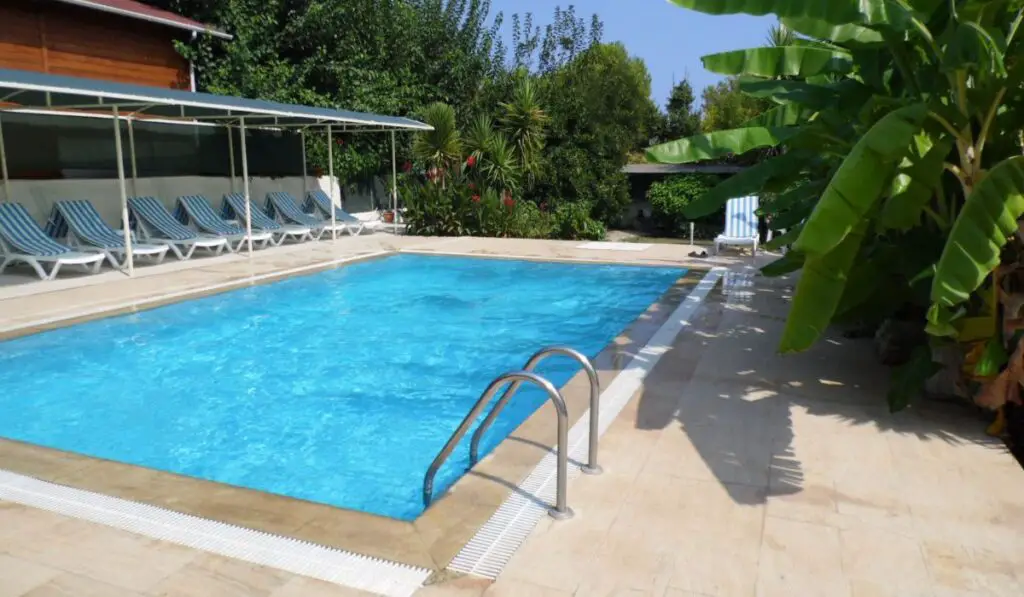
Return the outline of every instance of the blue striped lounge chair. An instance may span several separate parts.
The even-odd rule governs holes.
[[[333,227],[330,219],[326,220],[316,215],[305,213],[300,206],[298,202],[289,192],[269,192],[267,196],[267,211],[272,217],[276,216],[280,221],[310,227],[318,241],[327,232],[345,230],[345,224],[336,222]]]
[[[321,214],[326,219],[331,218],[331,211],[333,207],[335,220],[338,224],[342,225],[344,230],[353,236],[357,236],[369,225],[371,231],[376,222],[365,222],[346,212],[342,207],[334,205],[332,199],[322,190],[307,191],[304,206],[308,212]]]
[[[281,245],[288,237],[300,242],[313,239],[311,228],[305,226],[284,224],[278,223],[250,200],[249,206],[252,228],[273,234],[278,237],[274,245]],[[225,219],[230,219],[240,222],[245,222],[246,198],[242,193],[230,193],[223,196],[222,215]]]
[[[129,210],[140,233],[145,241],[166,243],[179,260],[189,259],[198,247],[216,255],[220,255],[229,243],[225,238],[199,234],[180,223],[156,197],[132,197],[128,199]]]
[[[81,252],[57,242],[47,235],[20,203],[0,203],[0,274],[12,263],[21,262],[29,264],[42,280],[53,280],[63,265],[81,265],[89,272],[94,274],[99,272],[105,258],[101,252]],[[52,269],[48,274],[43,267],[43,263],[53,263]]]
[[[234,224],[226,222],[210,205],[206,197],[200,195],[178,196],[175,214],[185,225],[191,224],[199,230],[203,232],[226,238],[229,242],[228,247],[232,252],[239,252],[248,238],[244,229]],[[269,243],[273,241],[273,234],[269,232],[254,231],[252,235],[253,244],[265,249]],[[233,247],[231,243],[237,241]]]
[[[102,218],[92,203],[86,200],[64,200],[55,203],[49,220],[46,226],[46,232],[55,239],[65,239],[68,246],[85,251],[99,251],[104,255],[113,268],[121,269],[126,265],[127,253],[123,233],[112,229]],[[134,256],[143,256],[152,258],[157,263],[161,263],[170,247],[167,243],[156,243],[150,244],[133,242],[132,251]]]
[[[759,240],[758,219],[756,213],[760,202],[756,195],[729,199],[726,208],[726,220],[724,232],[716,237],[714,243],[715,254],[719,252],[721,246],[728,245],[752,246],[752,252],[756,254]]]

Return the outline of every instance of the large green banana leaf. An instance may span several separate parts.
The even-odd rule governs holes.
[[[952,38],[946,47],[942,60],[942,69],[948,71],[954,71],[962,69],[967,69],[986,75],[994,75],[998,77],[1006,77],[1007,73],[1003,57],[1003,51],[990,33],[976,23],[970,22],[962,22],[957,27]]]
[[[1024,215],[1024,155],[1005,159],[990,170],[968,196],[952,229],[942,253],[932,285],[931,296],[932,302],[943,307],[952,307],[967,300],[970,295],[999,263],[1000,252],[1008,237],[1018,231],[1017,219]]]
[[[794,247],[807,254],[821,256],[828,254],[853,230],[863,221],[865,216],[876,203],[896,166],[906,153],[914,136],[919,133],[928,109],[924,104],[915,104],[892,111],[881,119],[862,136],[844,160],[822,195]]]
[[[775,178],[794,177],[799,175],[801,165],[813,157],[808,153],[795,151],[769,158],[754,166],[747,168],[716,185],[684,207],[684,216],[693,219],[713,213],[722,207],[728,199],[757,193],[770,181]]]
[[[709,14],[739,14],[764,15],[772,13],[780,17],[808,18],[834,24],[859,23],[869,25],[906,25],[910,16],[907,10],[897,2],[890,0],[668,0],[673,4],[686,8]]]
[[[822,255],[806,255],[802,274],[799,280],[780,344],[780,351],[786,353],[806,350],[821,336],[830,323],[842,299],[849,272],[860,250],[867,226],[865,219],[832,250]]]
[[[682,164],[723,157],[732,154],[741,154],[753,149],[776,146],[799,132],[799,127],[770,128],[766,127],[749,127],[718,131],[706,134],[692,136],[648,148],[646,152],[648,160],[661,163]]]
[[[838,91],[827,86],[811,84],[803,81],[787,80],[741,79],[739,86],[741,91],[750,96],[761,98],[771,98],[778,102],[793,102],[812,108],[820,110],[827,109],[835,106],[839,99]]]
[[[790,17],[780,19],[785,26],[799,33],[815,38],[838,43],[870,44],[883,42],[881,34],[869,28],[854,24],[835,25],[823,21],[810,18]]]
[[[794,103],[786,103],[777,106],[766,111],[743,124],[744,127],[755,127],[778,128],[795,125],[808,119],[813,113]]]
[[[731,51],[703,56],[701,60],[706,69],[724,75],[743,75],[763,77],[779,77],[783,76],[806,77],[824,73],[846,74],[852,70],[853,64],[850,54],[844,51],[804,46],[780,46],[778,47],[763,47]]]
[[[909,230],[920,222],[923,210],[933,196],[944,171],[944,161],[953,144],[946,136],[934,146],[928,135],[923,134],[916,136],[908,156],[901,165],[899,171],[893,181],[892,191],[884,203],[879,217],[880,229]]]
[[[793,251],[789,251],[780,258],[762,267],[760,272],[767,277],[778,277],[798,270],[804,266],[805,259],[803,255]]]

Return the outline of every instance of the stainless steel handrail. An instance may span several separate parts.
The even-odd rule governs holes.
[[[554,508],[549,509],[549,514],[556,519],[565,519],[573,517],[573,512],[566,504],[568,436],[568,414],[564,399],[559,391],[551,382],[536,374],[528,371],[508,372],[498,377],[491,383],[431,464],[424,478],[423,493],[424,506],[428,506],[432,502],[434,477],[441,466],[450,455],[483,409],[497,391],[510,382],[531,382],[544,390],[555,407],[557,415],[557,432],[558,438],[556,503]]]
[[[590,403],[588,463],[580,468],[586,474],[600,474],[602,470],[598,463],[598,437],[600,386],[600,382],[595,369],[589,359],[577,350],[567,346],[556,345],[544,348],[534,354],[523,367],[523,371],[533,371],[539,363],[549,357],[558,355],[572,358],[579,362],[587,374],[590,384]],[[476,430],[471,440],[470,459],[471,466],[478,462],[480,440],[521,385],[518,381],[509,386],[488,415]]]

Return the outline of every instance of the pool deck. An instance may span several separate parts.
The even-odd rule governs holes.
[[[102,283],[78,277],[39,292],[37,284],[0,286],[0,334],[15,335],[19,326],[47,327],[47,322],[85,317],[97,309],[123,309],[176,292],[214,292],[219,285],[245,283],[250,276],[271,275],[339,260],[398,250],[694,266],[724,265],[732,269],[722,290],[708,299],[601,440],[603,476],[580,476],[569,483],[569,502],[578,515],[570,521],[542,520],[496,582],[440,575],[418,594],[426,596],[748,596],[967,596],[1024,594],[1024,472],[999,443],[983,435],[984,422],[958,406],[932,404],[891,416],[883,405],[888,372],[875,362],[869,342],[832,336],[805,354],[781,357],[774,350],[787,311],[791,280],[769,280],[753,276],[750,258],[688,259],[689,246],[656,244],[641,252],[583,250],[576,243],[485,239],[431,239],[377,235],[306,247],[284,247],[247,259],[235,256],[142,269],[134,280],[112,271]],[[364,593],[7,502],[0,502],[0,597],[214,595],[301,597],[360,595]]]

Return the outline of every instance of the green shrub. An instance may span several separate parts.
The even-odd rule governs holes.
[[[583,202],[559,202],[553,214],[553,223],[551,236],[554,238],[570,240],[603,240],[606,231],[603,223],[591,217],[591,207],[589,203]]]
[[[657,231],[668,236],[686,236],[689,230],[688,221],[683,214],[683,210],[688,204],[711,188],[714,183],[713,179],[705,176],[695,175],[677,175],[653,184],[648,191],[647,196],[652,208],[652,222]]]

